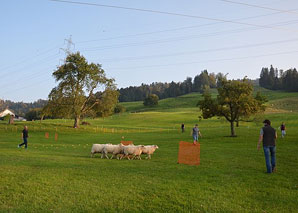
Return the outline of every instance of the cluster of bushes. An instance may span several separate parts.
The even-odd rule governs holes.
[[[114,113],[122,113],[126,111],[126,109],[123,105],[117,104],[114,109]]]

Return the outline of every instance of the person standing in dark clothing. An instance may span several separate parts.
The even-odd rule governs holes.
[[[18,149],[19,148],[24,145],[25,145],[25,149],[27,149],[27,141],[28,143],[27,138],[29,137],[28,132],[28,127],[26,126],[24,126],[24,128],[22,132],[23,143],[18,145]]]
[[[270,121],[266,119],[263,123],[264,123],[264,127],[261,129],[260,134],[260,135],[257,147],[258,151],[260,148],[260,144],[262,140],[263,144],[263,147],[265,158],[267,173],[271,173],[276,171],[276,160],[275,156],[276,148],[276,143],[277,133],[275,129],[271,127],[271,123]],[[271,156],[271,160],[270,158]]]
[[[181,125],[181,128],[182,134],[185,130],[185,126],[183,122]]]

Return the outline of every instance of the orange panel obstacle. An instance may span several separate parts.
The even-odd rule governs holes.
[[[47,138],[49,138],[49,133],[47,131],[45,134],[45,138],[49,139]]]
[[[200,163],[200,144],[198,143],[195,145],[192,143],[181,141],[179,144],[178,163],[180,164],[195,165],[199,165]]]
[[[125,145],[129,145],[133,144],[133,141],[121,141],[121,144],[127,146]]]

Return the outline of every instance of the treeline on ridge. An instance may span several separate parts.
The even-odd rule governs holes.
[[[298,92],[298,73],[296,69],[296,68],[289,69],[285,71],[281,69],[279,70],[271,65],[270,68],[262,68],[260,75],[259,84],[262,87],[272,90],[284,90],[290,92]]]
[[[173,82],[167,83],[157,82],[150,84],[143,84],[140,86],[132,86],[125,88],[118,89],[119,93],[119,102],[139,101],[143,101],[151,94],[156,94],[161,99],[180,96],[193,92],[202,92],[206,88],[219,88],[220,80],[228,77],[222,73],[214,74],[216,73],[209,73],[206,69],[193,78],[187,77],[183,82]],[[271,65],[270,68],[263,67],[260,74],[259,85],[262,87],[272,90],[282,90],[290,92],[298,92],[298,73],[295,67],[284,71],[284,70],[275,68]],[[15,102],[8,100],[0,100],[0,112],[6,108],[13,110],[13,112],[19,116],[25,117],[28,119],[39,117],[40,111],[47,103],[49,101],[41,99],[31,103],[19,102]]]
[[[147,98],[149,94],[155,94],[161,99],[169,98],[171,97],[175,97],[193,92],[202,92],[206,88],[215,88],[219,86],[218,83],[221,79],[226,78],[226,75],[219,73],[218,74],[210,73],[209,74],[207,70],[203,70],[200,74],[195,76],[194,79],[188,77],[182,82],[176,82],[172,81],[171,83],[167,83],[157,82],[150,84],[143,84],[140,86],[131,86],[126,88],[122,88],[118,91],[120,92],[119,99],[120,102],[141,101],[145,100],[146,96]]]

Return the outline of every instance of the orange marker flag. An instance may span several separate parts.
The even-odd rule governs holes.
[[[178,163],[180,164],[195,165],[199,165],[200,163],[200,144],[198,143],[195,145],[192,143],[181,141],[179,144]]]
[[[125,145],[129,145],[133,144],[133,141],[121,141],[121,144],[127,146]]]

